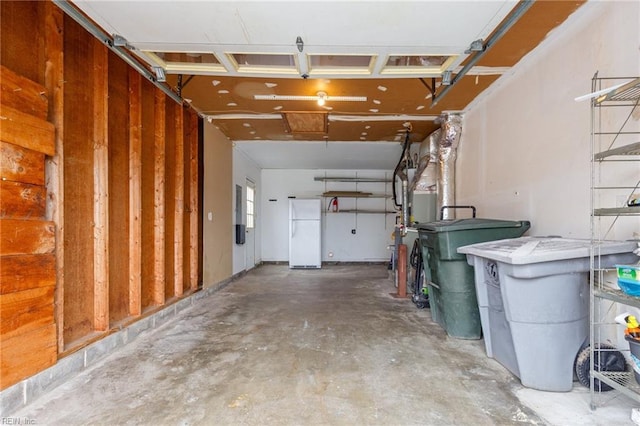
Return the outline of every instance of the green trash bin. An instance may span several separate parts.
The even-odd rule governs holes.
[[[433,321],[442,326],[449,336],[462,339],[480,339],[482,335],[479,310],[476,296],[474,270],[467,262],[466,255],[457,253],[459,247],[482,242],[521,237],[530,227],[530,221],[514,221],[478,218],[442,220],[417,225],[418,231],[423,250],[423,256],[425,279],[429,286],[431,313]]]

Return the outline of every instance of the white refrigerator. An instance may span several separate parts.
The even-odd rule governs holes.
[[[321,199],[289,199],[289,268],[321,268]]]

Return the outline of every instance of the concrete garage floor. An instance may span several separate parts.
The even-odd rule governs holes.
[[[428,310],[417,310],[409,300],[397,300],[388,294],[396,291],[385,265],[328,266],[320,270],[290,270],[285,265],[263,265],[179,314],[176,320],[146,334],[11,416],[39,424],[62,425],[100,424],[109,425],[503,425],[516,424],[547,425],[630,425],[631,401],[619,396],[594,412],[589,410],[589,391],[577,384],[571,393],[540,392],[525,388],[503,366],[485,356],[483,342],[452,339],[432,321]]]

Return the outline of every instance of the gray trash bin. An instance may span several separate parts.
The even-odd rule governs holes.
[[[590,240],[584,240],[544,237],[522,237],[459,247],[458,252],[466,254],[468,263],[474,266],[475,284],[487,355],[494,358],[519,378],[524,386],[545,391],[568,391],[572,389],[574,360],[581,347],[588,339],[589,292],[588,283],[588,272],[590,268]],[[637,245],[633,242],[605,242],[601,246],[603,268],[619,263],[638,261],[632,252]]]

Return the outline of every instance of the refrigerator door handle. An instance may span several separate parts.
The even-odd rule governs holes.
[[[295,228],[296,222],[297,221],[293,220],[291,222],[291,232],[290,237],[293,238],[295,234]]]

